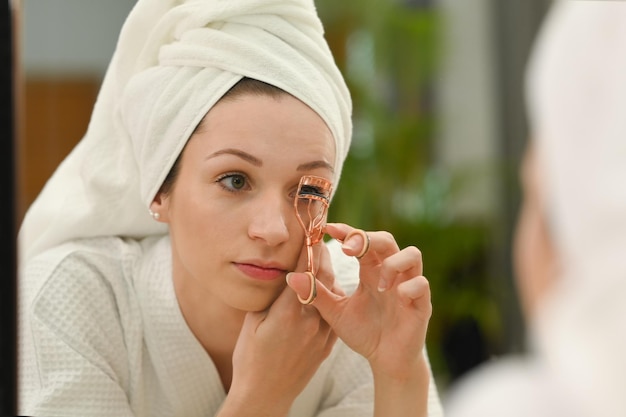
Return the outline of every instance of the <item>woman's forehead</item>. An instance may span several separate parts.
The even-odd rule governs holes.
[[[244,94],[234,99],[221,101],[210,110],[191,137],[204,137],[208,141],[207,146],[214,147],[227,147],[252,148],[261,151],[268,149],[275,152],[281,152],[293,148],[322,155],[334,165],[336,145],[332,133],[322,118],[305,104],[288,94],[278,97],[254,94]]]

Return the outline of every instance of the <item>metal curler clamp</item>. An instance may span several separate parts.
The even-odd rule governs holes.
[[[305,242],[307,249],[307,268],[306,272],[309,276],[311,280],[311,289],[309,297],[303,299],[298,295],[299,301],[303,304],[309,304],[314,301],[317,293],[316,289],[315,266],[313,251],[313,246],[321,240],[324,234],[324,228],[332,189],[332,185],[330,181],[324,178],[315,176],[303,176],[300,181],[294,201],[294,206],[297,218],[305,234]]]

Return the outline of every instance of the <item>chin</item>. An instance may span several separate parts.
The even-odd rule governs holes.
[[[280,294],[280,292],[274,294],[250,294],[246,296],[240,297],[236,299],[232,299],[230,304],[235,308],[242,311],[249,312],[261,312],[269,309],[274,302]]]

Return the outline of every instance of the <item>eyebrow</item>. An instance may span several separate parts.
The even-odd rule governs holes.
[[[230,148],[226,148],[217,151],[213,153],[206,157],[207,160],[221,155],[233,155],[238,157],[250,163],[255,166],[259,167],[263,165],[262,161],[258,158],[244,151],[238,149]],[[299,165],[296,169],[298,171],[305,171],[312,170],[320,168],[328,169],[329,171],[334,173],[334,169],[332,165],[326,161],[322,160],[314,160],[316,161],[307,162]]]
[[[307,171],[322,168],[328,169],[331,173],[334,173],[334,169],[333,166],[326,161],[322,160],[315,160],[317,161],[313,161],[301,164],[295,169],[298,171]]]
[[[237,149],[229,148],[225,148],[227,149],[222,149],[215,152],[206,157],[207,160],[221,155],[228,155],[228,154],[236,156],[250,163],[255,166],[259,167],[263,165],[261,160],[246,152]]]

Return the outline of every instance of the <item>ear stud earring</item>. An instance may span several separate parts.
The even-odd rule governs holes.
[[[157,212],[153,212],[150,208],[149,213],[155,221],[158,221],[160,218],[160,214]]]

